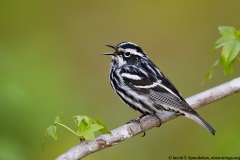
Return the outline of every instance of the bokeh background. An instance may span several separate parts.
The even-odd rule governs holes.
[[[201,0],[191,1],[187,0],[149,1],[138,0],[128,1],[124,0],[120,1],[86,1],[80,0],[66,1],[62,0],[54,1],[40,0],[11,1],[1,0],[0,5],[0,139],[0,160],[53,159],[80,142],[79,139],[63,128],[58,128],[58,142],[48,136],[44,152],[41,148],[42,138],[46,128],[51,124],[58,113],[62,111],[61,122],[76,130],[72,117],[78,115],[86,115],[100,118],[111,129],[115,128],[140,115],[140,114],[126,107],[113,92],[109,84],[108,75],[110,58],[101,54],[112,50],[104,44],[116,44],[123,41],[131,41],[140,45],[149,56],[170,79],[186,98],[190,96],[232,79],[240,75],[239,63],[236,67],[234,75],[223,76],[221,67],[217,67],[213,79],[201,85],[204,75],[219,55],[209,56],[215,42],[220,36],[217,26],[233,26],[240,30],[240,0]],[[151,159],[166,159],[170,156],[240,156],[240,148],[239,105],[240,95],[236,94],[197,110],[216,130],[218,134],[214,137],[192,121],[182,117],[176,119],[148,132],[144,139],[139,135],[111,148],[93,154],[85,158],[86,160],[109,159],[136,159],[140,160]]]

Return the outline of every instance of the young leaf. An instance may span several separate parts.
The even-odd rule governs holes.
[[[230,39],[234,39],[235,37],[236,29],[233,27],[225,26],[221,26],[219,27],[218,28],[218,29],[220,33],[223,37],[224,38],[229,40]]]
[[[96,118],[95,122],[96,120],[96,124],[97,124],[103,127],[103,128],[99,130],[102,134],[108,133],[109,131],[109,130],[103,122],[97,118]]]
[[[219,32],[220,32],[222,36],[219,40],[218,38],[217,42],[216,42],[212,52],[215,52],[218,48],[222,47],[222,50],[220,58],[216,61],[207,73],[205,77],[205,78],[210,79],[212,76],[214,70],[217,65],[220,64],[223,66],[224,70],[224,75],[228,74],[226,73],[228,72],[233,73],[234,69],[234,63],[240,51],[240,30],[236,30],[235,28],[231,27],[221,26],[223,27],[219,27]]]
[[[45,134],[49,135],[50,136],[56,140],[57,140],[57,126],[56,125],[61,122],[60,119],[59,115],[58,114],[55,118],[55,119],[52,125],[49,126],[46,130]]]
[[[79,129],[77,131],[77,135],[81,138],[83,138],[87,140],[94,140],[95,136],[94,135],[95,132],[103,128],[103,127],[97,124],[92,124],[91,127],[87,128],[83,130]]]
[[[74,119],[75,117],[75,122],[80,130],[85,130],[85,129],[90,127],[91,126],[91,122],[89,117],[85,116],[75,116]]]
[[[205,76],[205,79],[211,79],[212,78],[213,72],[216,67],[219,63],[219,58],[212,66],[209,70]]]
[[[51,136],[53,139],[57,140],[57,126],[56,125],[61,122],[60,121],[59,113],[55,118],[55,119],[52,125],[49,126],[46,130],[43,138],[42,147],[44,150],[44,147],[46,140],[47,135]]]
[[[215,44],[215,47],[213,49],[213,53],[214,53],[216,49],[222,47],[224,45],[225,39],[223,38],[221,38],[217,40]]]
[[[101,133],[105,133],[109,132],[106,126],[98,119],[94,120],[93,118],[85,116],[75,116],[75,123],[76,123],[78,127],[77,134],[81,139],[83,138],[87,140],[94,140],[94,134],[96,131],[100,131]]]
[[[83,116],[74,116],[76,117],[72,117],[76,119],[74,120],[77,126],[79,127],[80,126],[83,119]]]
[[[65,125],[61,123],[59,115],[57,115],[52,125],[50,125],[46,130],[43,139],[42,147],[44,150],[45,141],[46,143],[46,138],[48,135],[57,140],[57,125],[61,126],[68,130],[80,138],[80,140],[86,139],[87,140],[94,140],[95,137],[94,134],[96,131],[100,131],[101,133],[105,133],[109,132],[106,126],[98,119],[96,119],[96,120],[90,117],[86,116],[74,116],[75,120],[74,120],[78,128],[77,132],[75,132],[71,129]]]
[[[59,114],[60,115],[62,113],[59,113],[55,118],[54,123],[52,124],[56,124],[61,122]]]
[[[57,132],[57,127],[54,123],[53,125],[49,126],[46,131],[46,134],[50,136],[56,140],[57,140],[57,135],[56,130]]]

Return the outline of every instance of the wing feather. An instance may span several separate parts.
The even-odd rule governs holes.
[[[148,70],[144,70],[142,71],[137,68],[130,68],[134,66],[132,66],[126,70],[122,70],[122,72],[127,71],[129,72],[131,69],[131,75],[134,75],[132,76],[133,77],[129,76],[122,77],[125,84],[137,93],[147,96],[154,101],[156,106],[160,106],[168,110],[173,110],[177,112],[182,110],[182,111],[197,115],[197,114],[188,104],[180,94],[173,84],[161,73],[161,75],[159,74],[154,73]],[[159,76],[161,76],[161,80],[159,80]],[[132,78],[135,77],[138,76],[138,78]]]

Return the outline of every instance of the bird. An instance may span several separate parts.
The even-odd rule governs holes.
[[[105,53],[103,54],[111,56],[111,60],[109,73],[109,77],[111,86],[115,92],[125,104],[137,111],[139,111],[143,116],[148,115],[157,115],[157,113],[161,113],[163,111],[168,111],[172,112],[177,115],[181,115],[193,120],[213,135],[217,132],[193,109],[191,107],[182,96],[173,84],[161,71],[149,58],[147,54],[143,51],[141,47],[134,43],[130,42],[121,42],[115,46],[113,45],[105,45],[115,50],[112,52]]]

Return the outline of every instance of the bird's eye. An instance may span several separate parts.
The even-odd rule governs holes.
[[[130,56],[130,52],[125,52],[125,57],[129,57]]]

